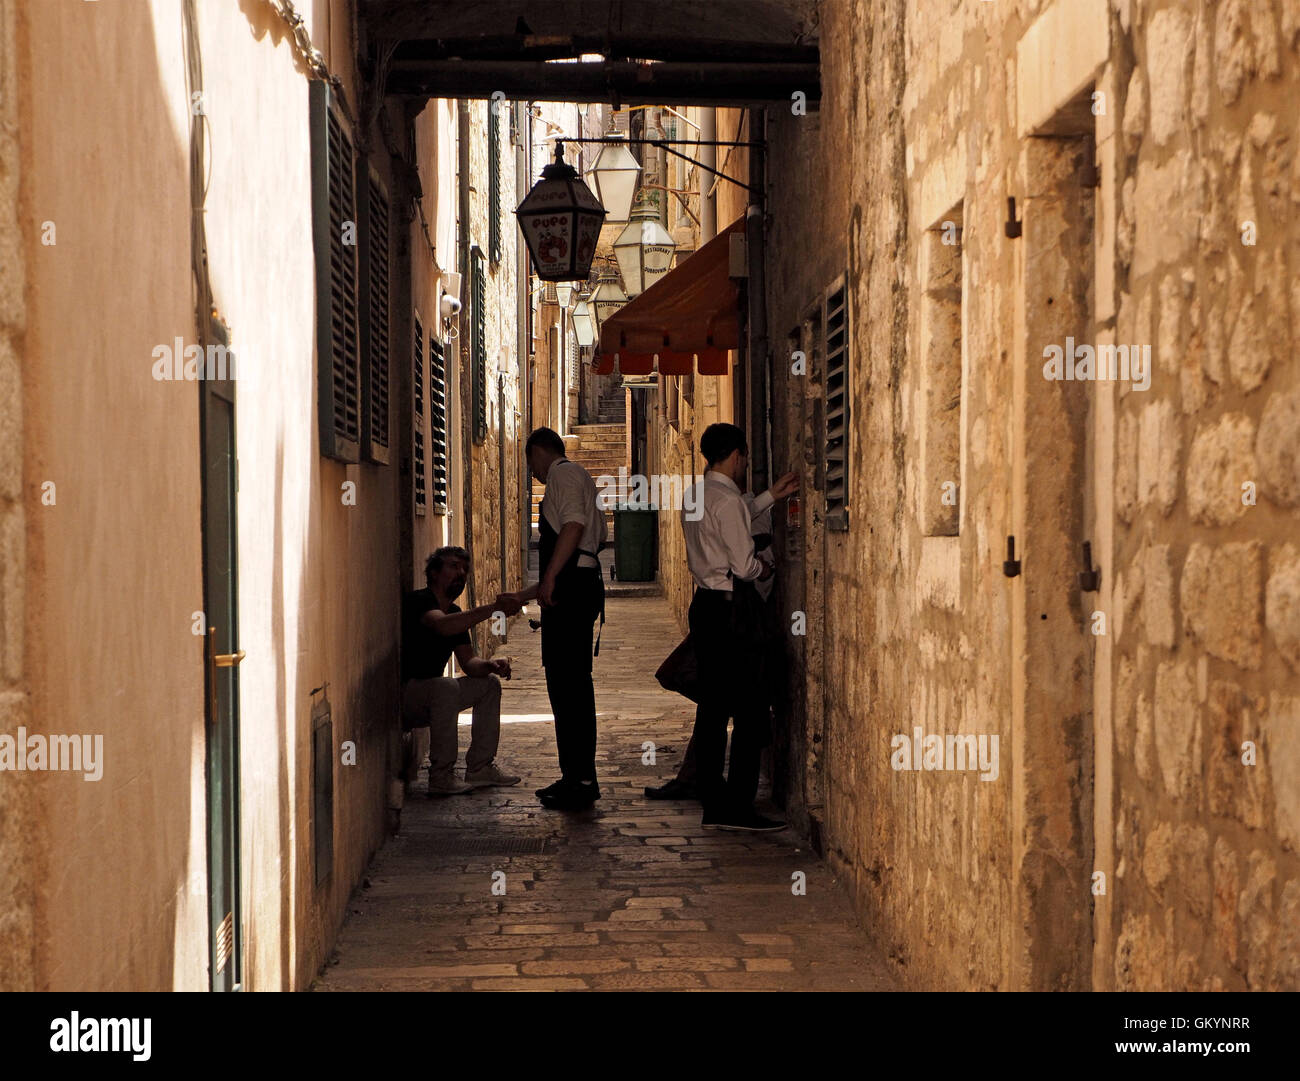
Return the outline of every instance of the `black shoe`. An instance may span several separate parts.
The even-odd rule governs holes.
[[[580,811],[590,808],[602,795],[596,782],[584,783],[575,782],[565,785],[558,793],[551,795],[543,795],[539,793],[539,799],[545,808],[569,811]]]
[[[762,833],[777,832],[787,829],[786,823],[763,816],[752,810],[734,811],[711,815],[707,812],[701,821],[702,828],[708,828],[731,831]]]
[[[697,799],[698,795],[695,785],[691,782],[676,778],[659,787],[645,787],[644,794],[647,799],[656,800],[690,800]]]
[[[563,777],[560,780],[544,788],[535,791],[535,795],[542,799],[553,798],[561,794],[567,788],[567,783]]]

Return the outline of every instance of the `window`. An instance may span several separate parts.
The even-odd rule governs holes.
[[[486,278],[483,253],[476,248],[472,253],[472,291],[473,315],[471,341],[471,362],[473,425],[472,438],[475,443],[484,442],[487,429],[486,374],[487,353],[486,348]]]
[[[417,313],[414,325],[414,345],[412,395],[413,413],[413,482],[414,510],[417,515],[425,515],[427,500],[426,459],[424,414],[424,377],[423,328]]]
[[[316,300],[318,352],[318,412],[321,454],[346,462],[358,462],[361,437],[361,413],[359,357],[357,234],[353,144],[348,126],[333,100],[329,84],[313,81],[310,85],[310,118],[312,143],[313,246],[315,254],[317,293]]]
[[[962,384],[962,207],[959,203],[923,234],[923,292],[920,315],[920,335],[923,418],[920,434],[921,480],[918,495],[922,534],[928,536],[957,536],[959,532],[960,440]]]
[[[488,106],[489,160],[489,246],[491,261],[496,265],[502,258],[501,202],[501,153],[500,120],[498,114],[498,103],[494,100]]]
[[[430,334],[429,341],[429,458],[432,481],[432,504],[435,512],[444,514],[448,512],[449,461],[448,448],[445,355],[442,343]]]
[[[361,323],[363,390],[363,418],[362,445],[369,461],[384,464],[389,462],[389,383],[390,223],[390,201],[378,173],[372,167],[368,173],[367,196],[363,203],[362,279],[365,283],[365,302],[361,310]]]
[[[844,281],[842,277],[825,297],[822,322],[824,337],[823,355],[825,366],[824,390],[825,472],[825,521],[827,529],[843,531],[848,529],[850,398],[849,393],[849,362],[850,348],[847,297]]]

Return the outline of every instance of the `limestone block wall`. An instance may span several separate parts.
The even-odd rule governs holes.
[[[515,155],[510,136],[509,104],[501,104],[493,117],[490,101],[469,102],[470,221],[467,229],[468,242],[483,251],[487,298],[485,315],[487,426],[482,443],[471,439],[473,402],[467,353],[461,384],[463,454],[468,457],[465,528],[473,558],[471,604],[485,603],[503,589],[519,589],[523,583],[518,523],[529,508],[519,498],[525,432],[521,432],[522,412],[517,363],[517,304],[516,255],[521,237],[514,217]],[[497,122],[500,133],[500,201],[501,259],[493,260],[490,246],[489,150],[488,123]],[[461,344],[467,348],[471,338],[472,302],[468,275],[464,287],[469,300],[460,320]],[[483,623],[476,630],[479,651],[488,654],[498,641]],[[505,580],[503,584],[501,521],[505,515]],[[502,443],[504,447],[504,504],[501,494]],[[499,378],[504,378],[504,409],[499,392]]]
[[[804,515],[798,531],[776,527],[792,572],[780,582],[782,604],[807,616],[808,635],[790,638],[791,679],[777,758],[788,808],[849,879],[865,919],[915,986],[1007,988],[1287,987],[1297,985],[1297,632],[1300,397],[1290,343],[1300,301],[1288,261],[1300,257],[1294,223],[1296,54],[1300,21],[1288,3],[826,2],[820,7],[824,97],[817,113],[771,110],[769,324],[773,350],[773,455],[801,465]],[[824,442],[826,297],[843,280],[849,313],[849,529],[827,528]],[[998,737],[999,776],[893,768],[893,740],[919,727],[926,734]],[[1150,347],[1152,368],[1129,378],[1048,380],[1044,351],[1067,342]],[[1085,540],[1101,580],[1085,590],[1078,580]],[[1019,574],[1003,575],[1007,536],[1018,538]],[[793,351],[807,352],[806,375],[789,375]]]

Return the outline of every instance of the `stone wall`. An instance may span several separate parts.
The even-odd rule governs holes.
[[[21,177],[19,128],[18,14],[15,0],[0,0],[0,733],[16,738],[18,728],[28,723],[29,683],[24,629],[26,593],[26,503],[39,488],[24,482],[23,456],[24,406],[22,363],[26,314],[24,257],[18,229]],[[0,991],[31,990],[34,985],[34,882],[32,852],[38,810],[33,804],[35,786],[22,773],[0,772]]]
[[[1300,392],[1288,345],[1300,304],[1286,260],[1300,258],[1291,207],[1298,182],[1293,102],[1300,19],[1285,3],[996,3],[829,0],[821,6],[823,97],[820,111],[771,110],[769,328],[773,351],[773,469],[797,462],[805,479],[800,530],[777,523],[783,605],[806,616],[808,635],[792,636],[777,789],[850,882],[866,921],[915,986],[1026,988],[1295,987],[1299,978],[1297,667],[1300,661],[1300,551],[1296,545]],[[827,528],[825,303],[843,281],[849,314],[849,529]],[[999,774],[893,769],[895,735],[998,736]],[[1151,346],[1151,379],[1048,380],[1043,365],[1073,343]],[[1004,576],[1007,536],[1016,536],[1019,574]],[[1085,541],[1101,580],[1080,586]],[[807,353],[807,374],[791,374],[794,351]]]

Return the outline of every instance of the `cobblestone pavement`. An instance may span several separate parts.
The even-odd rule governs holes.
[[[688,702],[659,688],[652,673],[680,636],[662,597],[611,598],[599,657],[595,661],[599,723],[598,768],[603,797],[591,811],[577,814],[549,811],[539,805],[533,791],[558,777],[551,720],[539,658],[539,636],[518,620],[502,653],[513,657],[514,678],[505,685],[500,763],[525,776],[519,787],[427,800],[423,774],[410,788],[398,833],[376,856],[363,887],[354,895],[333,956],[315,990],[822,989],[889,990],[897,984],[856,920],[844,890],[795,832],[758,836],[700,829],[699,804],[648,802],[641,789],[674,775],[689,736],[694,713]],[[643,742],[655,743],[657,766],[642,765]],[[806,874],[806,896],[792,894],[793,873]],[[469,735],[467,713],[461,723],[461,767]]]

